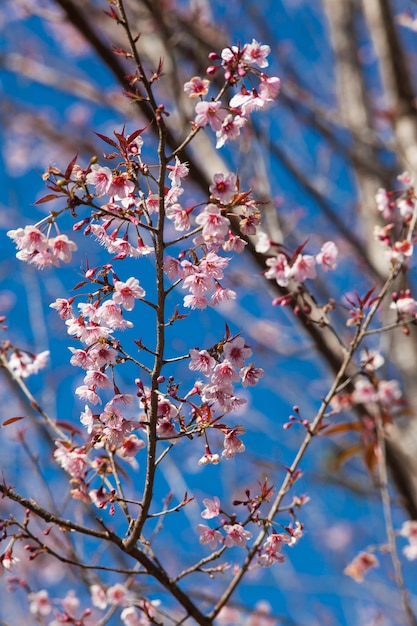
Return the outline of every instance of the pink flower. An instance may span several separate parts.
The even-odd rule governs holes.
[[[106,596],[107,602],[112,605],[116,605],[121,606],[125,604],[128,600],[129,594],[128,590],[123,584],[117,583],[107,589]]]
[[[374,386],[371,382],[366,379],[360,379],[354,382],[354,390],[351,398],[353,403],[360,404],[370,402],[375,402],[377,399],[377,394],[376,390]]]
[[[218,200],[223,204],[229,204],[238,191],[236,181],[236,175],[232,173],[225,175],[222,173],[218,173],[213,176],[213,184],[209,188],[210,192],[214,198]]]
[[[246,541],[250,539],[253,535],[249,531],[245,530],[241,524],[235,524],[231,525],[225,525],[224,529],[227,535],[223,544],[227,547],[237,546],[242,548],[246,548]]]
[[[287,260],[286,256],[282,254],[278,254],[277,256],[272,258],[268,258],[265,263],[271,268],[265,272],[265,277],[269,279],[275,279],[278,285],[283,287],[287,286],[289,281],[290,275],[290,269]]]
[[[189,369],[193,371],[201,371],[205,376],[209,376],[216,363],[215,359],[205,350],[198,351],[198,349],[191,349],[190,354],[191,360],[189,364]]]
[[[203,465],[212,464],[217,465],[220,461],[220,457],[218,454],[214,454],[206,451],[206,453],[199,459],[198,464],[199,465]]]
[[[59,442],[56,442],[57,447],[53,455],[58,464],[74,478],[84,478],[85,475],[88,468],[88,460],[86,454],[75,448],[72,449],[68,448]]]
[[[290,269],[290,274],[295,280],[299,282],[303,282],[308,278],[312,279],[316,277],[315,263],[316,262],[313,256],[309,255],[298,255]]]
[[[72,252],[77,250],[77,245],[72,241],[64,234],[63,234],[49,240],[49,244],[51,253],[57,259],[65,263],[70,263],[72,256]]]
[[[127,607],[120,613],[120,618],[125,626],[145,626],[145,624],[141,616],[140,617],[134,607]],[[147,623],[151,623],[148,620]]]
[[[236,436],[236,433],[242,434],[246,431],[240,426],[236,427],[225,434],[224,443],[224,449],[221,456],[229,460],[229,459],[233,458],[237,453],[243,453],[245,450],[245,446],[241,440]]]
[[[9,230],[6,235],[11,238],[15,242],[17,249],[29,254],[37,252],[45,252],[48,247],[48,239],[36,226],[28,225],[24,229],[20,228],[16,230]]]
[[[107,192],[109,196],[111,196],[116,200],[121,200],[127,197],[133,193],[135,189],[135,185],[133,181],[130,180],[127,173],[124,172],[113,176],[109,187]]]
[[[229,140],[233,141],[237,139],[240,134],[240,130],[247,122],[247,118],[237,115],[234,117],[229,113],[224,119],[222,125],[220,129],[216,131],[216,136],[217,140],[216,145],[216,149],[220,148]]]
[[[212,500],[208,499],[204,499],[203,502],[206,508],[201,512],[201,516],[205,519],[210,519],[216,517],[220,514],[220,502],[219,498],[215,496]]]
[[[206,79],[202,79],[197,76],[193,76],[189,81],[184,84],[184,91],[190,98],[201,97],[205,96],[208,92],[210,84],[210,81]]]
[[[28,594],[29,606],[30,613],[35,615],[39,615],[46,616],[50,614],[52,610],[52,606],[48,596],[48,592],[45,590],[41,590],[38,592],[33,592]]]
[[[268,102],[274,100],[278,95],[280,91],[281,85],[281,80],[277,77],[261,77],[261,83],[259,87],[259,94],[262,100]]]
[[[382,405],[389,408],[396,404],[398,400],[402,397],[402,393],[398,380],[392,380],[388,381],[384,380],[381,380],[378,385],[378,399]]]
[[[126,282],[119,281],[115,281],[114,285],[115,291],[112,297],[113,301],[117,304],[121,304],[127,311],[134,309],[135,299],[142,299],[145,295],[145,290],[140,285],[138,280],[133,277],[129,277]]]
[[[316,256],[316,262],[321,265],[324,271],[333,270],[337,268],[337,262],[338,250],[334,242],[328,241],[323,244],[320,251]]]
[[[229,219],[223,216],[219,207],[213,204],[208,204],[202,212],[197,216],[196,220],[197,224],[201,225],[203,228],[202,232],[203,238],[207,243],[222,244],[229,230],[230,224]]]
[[[204,296],[206,292],[211,290],[214,286],[213,279],[203,273],[195,273],[188,276],[184,279],[182,287],[184,289],[188,289],[193,295],[198,296]]]
[[[404,522],[399,534],[405,537],[409,540],[409,545],[403,548],[403,552],[408,560],[413,560],[417,559],[417,521],[409,520]]]
[[[239,381],[239,377],[236,371],[231,362],[226,358],[222,363],[218,363],[215,367],[212,375],[211,380],[213,384],[222,387],[231,383]]]
[[[194,309],[205,309],[210,303],[205,296],[200,296],[192,294],[189,294],[184,297],[184,307]]]
[[[175,165],[173,166],[168,165],[167,168],[170,172],[167,177],[172,181],[172,187],[181,187],[181,179],[186,177],[189,172],[189,168],[187,163],[181,163],[177,156],[175,158]]]
[[[227,114],[227,111],[221,108],[221,102],[208,102],[204,101],[202,102],[198,102],[195,108],[196,116],[194,121],[197,126],[203,127],[209,124],[214,131],[220,130],[223,122]]]
[[[91,410],[88,406],[89,405],[85,405],[85,408],[84,412],[82,412],[80,416],[80,420],[83,425],[87,427],[87,431],[90,435],[92,431],[94,426],[94,416]]]
[[[111,168],[99,166],[98,164],[93,164],[91,167],[91,172],[88,173],[86,177],[86,183],[96,186],[96,196],[100,197],[106,194],[108,194],[111,183],[112,177],[112,173],[110,169]]]
[[[232,290],[227,288],[223,288],[219,285],[216,285],[216,291],[212,294],[211,299],[212,302],[215,306],[231,300],[235,300],[237,297],[237,293]]]
[[[224,346],[224,355],[226,359],[229,359],[232,364],[237,367],[243,367],[245,359],[252,355],[252,351],[249,347],[245,345],[245,341],[243,337],[239,336],[230,341],[226,342]]]
[[[237,254],[241,254],[244,250],[247,242],[242,239],[230,231],[229,232],[229,239],[223,243],[223,250],[227,252],[232,251],[236,252]]]
[[[203,272],[208,276],[217,280],[221,280],[224,275],[223,271],[228,265],[230,258],[220,256],[213,252],[209,252],[202,260],[198,266],[199,270]]]
[[[241,115],[246,117],[250,115],[253,111],[265,107],[265,100],[263,100],[255,90],[249,91],[244,87],[239,93],[235,94],[230,101],[229,106],[233,109],[241,109]]]
[[[241,369],[240,374],[242,382],[243,387],[251,386],[255,386],[258,382],[260,378],[264,375],[264,370],[261,368],[255,368],[252,362],[251,364],[246,367]]]
[[[212,529],[207,526],[203,524],[197,524],[197,531],[200,536],[199,542],[203,545],[208,544],[213,551],[216,548],[217,544],[223,540],[221,533],[217,530]]]
[[[189,210],[185,209],[179,204],[175,203],[166,209],[166,217],[174,222],[175,229],[181,232],[185,230],[189,230],[190,226]]]
[[[97,387],[101,389],[112,387],[112,383],[109,379],[107,375],[102,371],[93,369],[94,370],[88,370],[84,378],[84,383],[89,387]]]
[[[104,610],[107,606],[106,594],[103,588],[96,584],[90,586],[91,601],[94,606],[102,610]]]
[[[57,298],[54,302],[49,305],[50,307],[58,311],[59,317],[64,320],[69,319],[73,316],[72,307],[72,303],[73,299],[72,298],[68,300],[60,298]]]
[[[269,64],[266,58],[270,53],[270,47],[267,45],[262,45],[258,43],[255,39],[252,39],[252,44],[246,44],[244,48],[243,58],[246,63],[250,65],[256,65],[261,68],[266,68]]]

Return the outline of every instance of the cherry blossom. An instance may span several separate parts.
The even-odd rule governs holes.
[[[171,180],[172,187],[181,187],[181,179],[186,177],[189,173],[189,168],[187,163],[181,163],[177,156],[175,158],[175,165],[173,166],[168,165],[167,169],[169,170],[168,178]]]
[[[251,65],[254,64],[261,68],[266,68],[269,64],[266,58],[270,53],[270,47],[267,45],[262,45],[258,43],[255,39],[252,39],[252,43],[244,45],[243,54],[243,58],[245,62]]]
[[[249,347],[245,345],[245,340],[239,336],[230,341],[226,342],[224,346],[224,354],[226,359],[229,359],[233,366],[238,367],[243,367],[245,359],[252,355],[252,351]]]
[[[213,176],[213,184],[208,188],[213,197],[218,200],[223,204],[229,204],[233,199],[238,190],[236,182],[236,175],[232,173],[226,175],[222,173],[218,173]]]
[[[224,545],[227,547],[237,546],[241,548],[246,548],[246,543],[252,536],[252,532],[245,530],[241,524],[231,524],[233,525],[226,524],[223,528],[227,535],[224,541]]]
[[[321,265],[324,271],[334,270],[337,266],[337,262],[338,250],[334,242],[330,241],[326,241],[322,246],[320,252],[316,255],[315,259],[317,264]]]
[[[201,512],[201,516],[205,519],[211,519],[218,516],[220,513],[220,500],[216,495],[212,500],[207,498],[202,501],[206,508]]]
[[[184,85],[184,91],[190,98],[201,97],[207,95],[209,88],[211,82],[207,79],[202,79],[198,76],[194,76],[188,81]]]
[[[29,609],[32,614],[37,615],[46,616],[50,614],[52,610],[52,605],[50,601],[49,596],[47,591],[43,589],[38,592],[29,593],[28,597],[29,605]]]
[[[94,190],[98,198],[106,194],[110,195],[109,191],[112,180],[112,173],[110,169],[111,168],[99,166],[98,164],[92,164],[91,167],[91,171],[87,174],[86,179],[86,183],[89,184],[94,185],[96,189]]]
[[[211,102],[201,101],[203,102],[198,102],[195,108],[196,116],[194,121],[197,126],[203,127],[209,124],[213,131],[219,131],[221,128],[224,120],[227,115],[227,111],[223,109],[220,102]]]
[[[315,262],[316,264],[315,258],[310,255],[302,255],[298,255],[290,269],[290,274],[295,280],[299,282],[303,282],[308,278],[312,279],[316,277]]]
[[[131,277],[125,282],[119,281],[118,280],[114,282],[114,286],[115,290],[112,297],[113,301],[118,304],[121,304],[126,310],[131,311],[134,307],[135,299],[142,299],[145,295],[145,290],[140,285],[138,279]]]
[[[217,544],[223,541],[223,536],[218,530],[212,529],[207,526],[203,524],[197,524],[197,531],[200,536],[199,542],[203,545],[208,544],[213,551],[216,548]]]

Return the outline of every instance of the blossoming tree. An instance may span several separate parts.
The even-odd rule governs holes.
[[[18,609],[5,602],[5,624],[30,614],[39,624],[278,624],[256,589],[266,584],[269,572],[285,568],[303,549],[308,496],[299,484],[307,452],[324,441],[352,435],[332,456],[337,466],[359,452],[380,489],[385,531],[362,546],[339,569],[358,582],[386,556],[401,603],[400,623],[416,624],[397,546],[397,535],[406,539],[405,560],[416,559],[415,487],[407,433],[413,433],[413,418],[403,424],[397,420],[413,408],[413,329],[417,308],[411,279],[417,215],[414,187],[415,148],[409,137],[415,125],[411,89],[387,2],[379,0],[356,15],[352,3],[325,2],[343,87],[353,69],[362,81],[357,24],[365,17],[377,51],[389,49],[388,57],[381,54],[381,72],[397,101],[390,118],[400,155],[394,169],[386,153],[377,161],[387,128],[376,129],[365,91],[355,92],[353,105],[342,104],[340,123],[352,133],[352,146],[345,145],[322,111],[296,97],[296,88],[269,72],[270,47],[251,36],[226,41],[209,27],[209,15],[187,14],[165,3],[97,2],[83,8],[69,0],[59,0],[29,9],[40,17],[72,24],[109,67],[126,92],[104,96],[108,105],[123,112],[124,122],[107,132],[95,132],[99,144],[80,136],[77,157],[64,159],[66,137],[45,123],[44,133],[58,145],[58,155],[42,176],[47,189],[35,203],[43,215],[29,226],[20,220],[7,231],[17,250],[17,259],[47,276],[64,276],[68,287],[46,284],[53,296],[49,303],[70,353],[55,408],[50,412],[46,395],[35,386],[47,364],[48,351],[27,348],[28,337],[13,337],[13,320],[4,320],[1,366],[15,401],[2,423],[4,436],[15,443],[2,468],[2,570],[4,582],[24,606]],[[311,124],[310,149],[318,132],[354,165],[363,198],[365,241],[360,240],[312,183],[273,143],[281,168],[297,176],[299,185],[320,204],[333,225],[325,234],[310,221],[277,213],[261,162],[268,134],[261,121],[272,109],[278,118],[288,105]],[[329,366],[318,393],[308,400],[287,381],[279,414],[273,409],[274,426],[262,429],[252,406],[271,412],[264,402],[272,357],[254,350],[254,343],[272,348],[275,326],[244,321],[244,310],[257,311],[271,318],[278,309],[295,320]],[[7,67],[56,86],[58,77],[35,59],[6,55]],[[251,164],[231,165],[235,152],[256,140],[262,148]],[[295,451],[275,459],[273,429],[289,440]],[[75,79],[69,88],[98,102],[103,95]],[[386,469],[390,468],[404,509],[393,507]],[[244,300],[261,283],[271,291],[259,296],[259,306]],[[24,472],[12,472],[18,450],[24,457]],[[257,434],[262,433],[262,453],[252,462]],[[76,285],[65,270],[64,264],[78,267]],[[176,33],[186,33],[176,49],[169,49]],[[364,119],[351,111],[360,96]],[[400,23],[413,26],[410,16],[400,14]],[[238,592],[251,595],[242,606],[237,598]],[[335,543],[347,535],[334,527]],[[70,586],[63,582],[67,571],[73,577]],[[250,255],[259,267],[244,265]],[[362,272],[347,271],[361,263]]]

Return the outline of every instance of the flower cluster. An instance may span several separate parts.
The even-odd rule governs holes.
[[[307,279],[314,279],[316,276],[316,264],[320,265],[324,271],[335,270],[337,265],[338,250],[334,242],[328,241],[323,244],[319,253],[314,256],[310,255],[304,254],[297,250],[295,254],[291,255],[283,251],[278,252],[275,256],[267,258],[266,264],[269,268],[264,274],[267,279],[274,280],[282,287],[286,287],[292,279],[298,282],[303,282]],[[264,249],[265,253],[274,244],[268,241]]]
[[[69,263],[72,258],[72,253],[77,250],[77,245],[64,234],[59,234],[54,237],[49,237],[42,232],[39,227],[32,225],[28,225],[23,228],[19,228],[15,230],[10,230],[6,233],[15,243],[18,250],[16,257],[21,260],[34,265],[40,269],[52,266],[59,266],[60,262]]]
[[[398,177],[398,181],[405,186],[405,190],[401,191],[388,191],[382,188],[379,189],[375,197],[377,208],[386,224],[383,227],[378,225],[374,227],[374,237],[386,247],[386,255],[392,263],[403,263],[413,255],[413,242],[410,238],[405,236],[405,231],[417,216],[417,202],[413,185],[413,181],[408,173],[405,172]]]
[[[228,141],[237,139],[243,126],[248,122],[249,116],[254,110],[264,108],[266,104],[274,100],[278,96],[280,89],[280,80],[276,77],[268,77],[256,68],[263,69],[268,66],[267,57],[270,51],[269,46],[259,44],[255,39],[251,44],[226,48],[222,51],[220,56],[216,53],[209,54],[212,61],[221,61],[219,66],[210,66],[206,72],[212,76],[221,66],[224,71],[225,80],[230,84],[234,84],[244,79],[247,75],[251,76],[250,87],[246,86],[243,81],[239,92],[232,97],[227,106],[223,105],[220,100],[200,100],[195,107],[196,115],[194,121],[196,127],[204,127],[209,125],[216,134],[217,140],[216,147],[220,148]],[[208,94],[210,84],[208,80],[195,76],[183,86],[190,98],[203,97]],[[257,88],[253,87],[253,80],[254,76],[260,80]]]

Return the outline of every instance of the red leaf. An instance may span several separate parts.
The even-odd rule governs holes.
[[[13,417],[6,420],[2,423],[2,427],[7,426],[11,424],[26,418],[26,416],[20,416],[18,417]]]
[[[117,149],[118,149],[119,146],[118,145],[115,141],[108,137],[102,134],[95,131],[93,132],[101,139],[110,145]]]
[[[65,180],[68,180],[72,172],[74,166],[78,157],[78,152],[71,161],[66,168],[64,176]]]
[[[72,424],[64,421],[57,421],[56,424],[59,427],[64,430],[66,430],[72,433],[73,434],[81,434],[82,432],[83,431]]]
[[[34,204],[37,205],[48,202],[54,199],[59,198],[59,196],[55,194],[47,194],[35,202]]]

